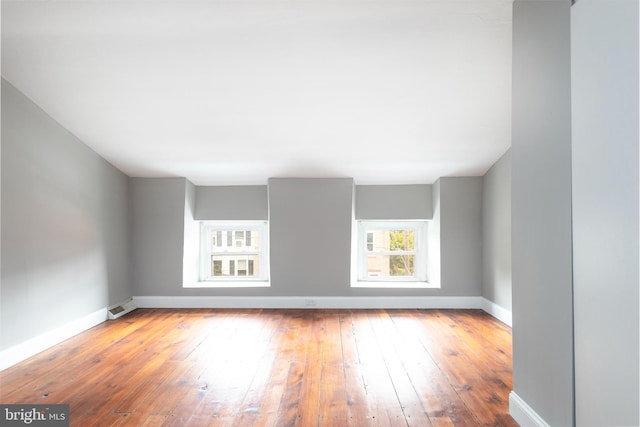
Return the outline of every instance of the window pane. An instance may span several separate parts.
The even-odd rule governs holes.
[[[414,276],[414,255],[389,255],[390,271],[390,276]]]
[[[246,222],[234,221],[202,221],[201,226],[200,281],[211,281],[232,282],[235,278],[238,282],[260,280],[268,281],[268,248],[264,246],[268,241],[268,230],[264,221],[250,221]]]
[[[244,244],[244,232],[242,231],[235,231],[235,246],[238,247],[242,247]]]
[[[367,251],[387,252],[390,251],[414,251],[414,231],[402,229],[398,230],[381,229],[379,230],[368,231],[366,234],[366,245]]]
[[[393,250],[412,251],[414,248],[414,234],[413,230],[389,230],[389,250]]]
[[[212,263],[212,271],[211,275],[214,276],[222,276],[222,261],[220,260],[213,260]]]
[[[369,255],[367,258],[367,276],[370,277],[389,276],[389,267],[388,256],[380,255],[376,256]]]
[[[260,235],[259,231],[255,230],[251,231],[251,241],[248,247],[251,250],[256,251],[260,250]]]
[[[247,276],[247,260],[243,260],[238,260],[237,263],[237,275],[240,276]]]
[[[414,277],[414,255],[369,255],[367,258],[367,277]]]
[[[212,266],[213,276],[218,277],[233,277],[237,276],[258,277],[259,255],[212,255]]]
[[[248,252],[246,251],[256,252],[260,252],[260,234],[258,230],[212,230],[212,245],[211,252],[220,254],[228,252]]]

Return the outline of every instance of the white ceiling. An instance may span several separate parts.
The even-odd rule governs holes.
[[[358,184],[430,183],[442,176],[482,175],[510,146],[511,118],[511,0],[172,0],[164,1],[142,0],[2,0],[2,76],[90,147],[129,176],[183,176],[198,185],[263,184],[268,177],[354,177]]]

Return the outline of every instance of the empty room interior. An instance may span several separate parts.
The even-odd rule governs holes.
[[[637,0],[271,0],[153,1],[1,0],[1,166],[0,405],[68,405],[70,425],[283,426],[640,426],[639,164],[638,5]]]

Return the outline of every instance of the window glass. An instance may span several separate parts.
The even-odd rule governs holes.
[[[268,270],[267,225],[265,221],[236,222],[232,221],[208,221],[201,224],[201,242],[212,242],[208,244],[203,244],[201,248],[201,281],[268,280]]]
[[[363,281],[426,281],[426,262],[426,221],[359,221],[358,228],[358,280]]]

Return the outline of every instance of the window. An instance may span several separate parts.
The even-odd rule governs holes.
[[[206,221],[201,223],[201,249],[200,262],[201,268],[200,281],[219,281],[223,282],[244,281],[268,281],[268,229],[266,221]]]
[[[423,221],[358,221],[357,250],[358,282],[427,282],[427,223]]]

